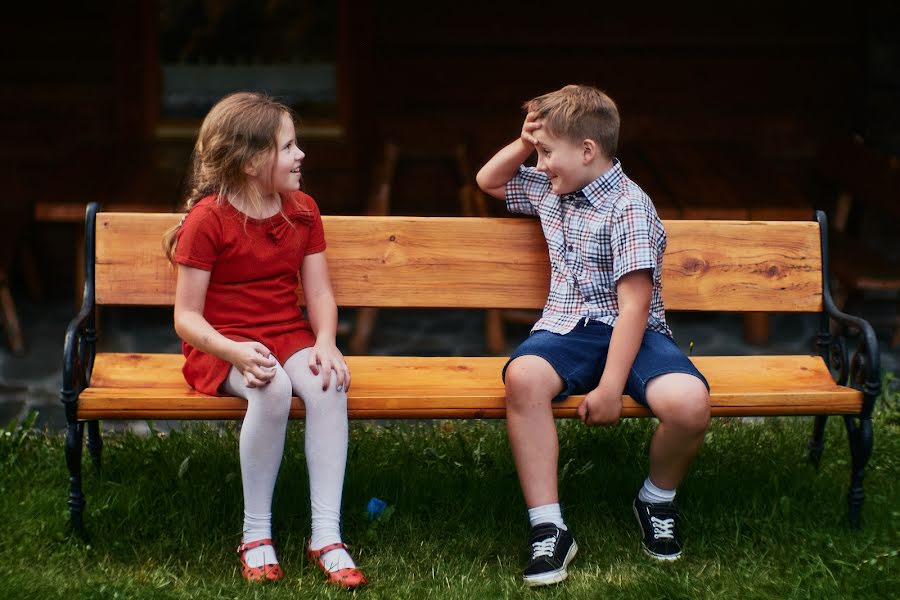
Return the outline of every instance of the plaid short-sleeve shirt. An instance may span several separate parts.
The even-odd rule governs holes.
[[[551,267],[550,292],[541,318],[532,329],[565,334],[587,318],[615,326],[619,312],[616,284],[621,277],[630,272],[643,269],[651,269],[653,285],[647,328],[671,336],[671,331],[666,322],[661,290],[662,260],[666,245],[666,232],[649,197],[625,175],[617,158],[612,168],[578,192],[559,196],[551,191],[548,177],[532,167],[520,167],[518,172],[505,186],[508,211],[539,217],[548,247]]]

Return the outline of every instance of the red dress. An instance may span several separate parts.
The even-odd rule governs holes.
[[[211,272],[203,314],[207,321],[220,333],[231,340],[256,341],[266,346],[281,364],[297,351],[315,344],[315,337],[299,306],[297,292],[300,267],[306,255],[324,251],[326,246],[320,214],[314,199],[301,192],[282,194],[282,213],[266,219],[252,219],[237,210],[226,201],[210,196],[199,201],[190,211],[177,235],[175,263]],[[219,387],[225,381],[232,365],[226,361],[201,351],[183,342],[183,352],[186,359],[183,369],[184,378],[194,388],[209,395],[222,395]]]

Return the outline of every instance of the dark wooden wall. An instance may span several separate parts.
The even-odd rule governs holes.
[[[329,212],[362,212],[383,144],[390,139],[413,154],[428,151],[437,156],[464,142],[472,171],[519,131],[522,101],[574,81],[604,88],[619,104],[623,119],[621,149],[723,144],[748,148],[758,156],[799,166],[809,162],[825,140],[872,123],[869,113],[890,104],[892,96],[871,92],[871,40],[893,11],[885,2],[850,3],[835,11],[822,3],[766,1],[733,4],[708,1],[675,3],[658,0],[634,3],[462,2],[339,1],[337,38],[339,118],[346,134],[338,139],[309,141],[306,175],[310,189]],[[26,190],[25,203],[48,192],[99,200],[118,191],[103,183],[108,173],[127,168],[129,144],[151,142],[159,118],[158,9],[155,1],[106,2],[16,8],[3,23],[2,48],[5,53],[0,81],[0,153],[6,178],[33,172],[33,179],[16,182]],[[454,171],[430,164],[418,172],[410,161],[397,188],[411,210],[455,203]],[[174,164],[186,156],[183,149],[148,157],[173,180],[163,185],[135,176],[134,195],[176,194],[181,182]]]
[[[358,74],[352,100],[360,136],[375,155],[382,140],[393,140],[403,148],[467,145],[472,171],[519,132],[523,101],[569,83],[586,83],[603,89],[618,102],[623,120],[620,148],[625,152],[659,148],[664,155],[683,144],[698,145],[715,154],[717,145],[737,147],[763,160],[785,161],[789,172],[804,173],[823,141],[849,132],[863,119],[867,37],[870,33],[872,8],[866,3],[845,6],[838,12],[818,3],[767,1],[733,4],[707,1],[678,3],[655,1],[634,3],[456,2],[437,0],[426,4],[411,2],[374,2],[363,16],[344,22],[349,31]],[[411,186],[416,189],[434,180],[435,168],[423,167],[423,175]],[[449,191],[438,202],[453,202]],[[414,190],[404,202],[416,203]],[[652,168],[669,169],[665,163]]]
[[[490,149],[516,133],[522,101],[572,82],[589,83],[607,91],[619,104],[623,118],[622,142],[693,141],[746,141],[775,154],[807,154],[821,137],[848,127],[860,106],[858,98],[863,54],[864,15],[861,7],[832,11],[813,3],[788,3],[772,0],[734,5],[718,2],[562,3],[454,2],[439,0],[426,6],[416,3],[381,3],[370,26],[372,85],[366,100],[373,104],[380,135],[440,140],[455,136],[472,139],[482,159]]]
[[[158,72],[146,67],[156,61],[152,3],[92,2],[35,7],[13,6],[11,15],[5,16],[3,30],[3,76],[0,80],[0,128],[3,132],[2,157],[14,160],[59,161],[69,151],[89,144],[150,138],[158,112],[154,95],[158,88]]]
[[[86,3],[18,4],[6,7],[0,25],[0,50],[3,54],[0,76],[0,216],[4,223],[3,243],[15,241],[10,251],[0,253],[0,266],[9,266],[17,246],[25,247],[32,266],[41,272],[45,293],[59,289],[71,294],[74,232],[71,227],[33,224],[34,204],[41,198],[70,196],[84,202],[102,198],[130,156],[139,160],[142,146],[151,136],[155,124],[157,72],[145,66],[155,55],[152,2],[131,3],[104,1]],[[115,153],[103,152],[103,148],[119,147]]]

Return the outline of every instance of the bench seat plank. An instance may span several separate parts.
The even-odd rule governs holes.
[[[503,384],[500,375],[505,357],[369,357],[346,357],[353,376],[349,397],[350,418],[367,419],[414,418],[501,418],[505,417]],[[821,358],[814,356],[734,356],[730,357],[692,357],[693,361],[709,380],[711,387],[712,414],[716,416],[813,415],[818,414],[858,414],[862,406],[862,392],[835,384]],[[91,386],[82,392],[78,407],[78,419],[241,419],[245,410],[245,401],[239,398],[206,396],[189,388],[181,376],[183,357],[177,354],[139,354],[108,353],[96,355]],[[553,406],[556,417],[574,417],[582,396],[575,396]],[[648,411],[626,396],[622,416],[649,416]],[[290,418],[303,418],[303,404],[294,397]]]

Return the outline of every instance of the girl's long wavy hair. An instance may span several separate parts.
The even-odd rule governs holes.
[[[240,92],[226,96],[214,105],[203,121],[192,153],[190,179],[190,190],[185,203],[186,214],[203,197],[214,195],[220,203],[231,197],[240,197],[253,209],[263,208],[263,196],[257,188],[249,182],[245,167],[262,169],[273,163],[272,159],[277,150],[277,137],[285,114],[294,120],[293,112],[286,106],[264,95],[250,92]],[[170,261],[174,262],[178,232],[183,224],[184,218],[180,223],[165,233],[162,245]]]

